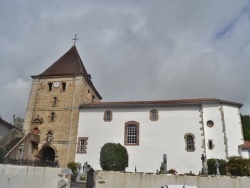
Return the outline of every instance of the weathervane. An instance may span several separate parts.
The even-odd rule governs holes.
[[[76,37],[78,36],[75,34],[75,38],[71,40],[74,40],[74,44],[75,46],[76,40],[78,40],[80,39]]]

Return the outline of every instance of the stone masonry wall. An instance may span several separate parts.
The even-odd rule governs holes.
[[[54,149],[56,156],[56,160],[58,160],[61,167],[67,166],[67,162],[74,161],[76,150],[77,135],[79,114],[79,104],[92,102],[92,96],[94,93],[88,85],[83,76],[73,76],[69,77],[59,77],[34,79],[32,84],[30,96],[26,114],[25,127],[24,126],[25,133],[32,132],[36,126],[39,130],[40,140],[37,151],[32,155],[37,156],[42,148],[48,146]],[[52,86],[52,90],[50,92],[48,84],[58,82],[60,83],[59,87]],[[31,122],[36,118],[42,118],[42,123],[37,123]],[[62,82],[66,83],[66,88],[63,92]],[[96,95],[94,100],[99,101]],[[48,132],[52,132],[51,136],[49,136]],[[55,97],[57,101],[55,103]]]

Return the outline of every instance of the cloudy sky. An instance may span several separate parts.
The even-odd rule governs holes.
[[[32,80],[31,75],[36,75],[41,73],[65,53],[73,44],[72,39],[76,33],[79,38],[76,45],[87,71],[91,74],[93,83],[105,101],[148,100],[160,100],[210,97],[242,103],[241,113],[250,114],[250,0],[211,0],[207,1],[193,0],[76,0],[47,0],[39,1],[27,0],[23,1],[17,0],[1,0],[0,5],[0,114],[2,118],[10,122],[13,114],[24,118],[26,110]]]

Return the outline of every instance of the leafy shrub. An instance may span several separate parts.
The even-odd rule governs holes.
[[[78,164],[74,162],[69,162],[67,165],[68,168],[72,170],[73,175],[76,175],[77,173]]]
[[[179,173],[174,169],[170,169],[166,172],[170,174],[174,174]]]
[[[232,156],[234,157],[230,157],[228,162],[227,165],[228,172],[232,175],[237,176],[249,176],[250,174],[250,159],[246,159],[238,156]]]
[[[227,174],[226,169],[227,161],[223,159],[216,159],[212,158],[207,160],[208,172],[209,175],[214,174],[216,174],[216,165],[215,167],[216,160],[218,160],[219,166],[219,170],[221,175],[225,175]]]
[[[4,163],[4,159],[5,149],[4,147],[0,146],[0,164],[3,164]]]
[[[100,163],[101,167],[103,170],[118,171],[125,171],[125,169],[128,165],[128,155],[127,150],[125,147],[118,143],[117,144],[113,143],[105,143],[101,149],[100,156]]]

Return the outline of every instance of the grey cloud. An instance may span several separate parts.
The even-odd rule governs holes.
[[[29,76],[41,73],[68,50],[73,43],[72,39],[76,33],[80,39],[76,45],[87,70],[92,76],[93,82],[105,101],[144,100],[154,100],[207,97],[213,97],[245,103],[241,113],[250,114],[250,105],[249,70],[250,47],[249,27],[250,23],[249,16],[249,1],[240,0],[204,1],[193,0],[189,1],[117,1],[113,0],[103,1],[64,1],[55,2],[47,1],[41,1],[37,2],[27,1],[20,3],[18,1],[1,3],[0,20],[1,24],[0,33],[0,60],[1,64],[0,85],[0,113],[6,120],[10,121],[13,114],[24,117],[29,94],[30,86],[32,80]],[[233,26],[223,34],[217,35],[233,22]]]

